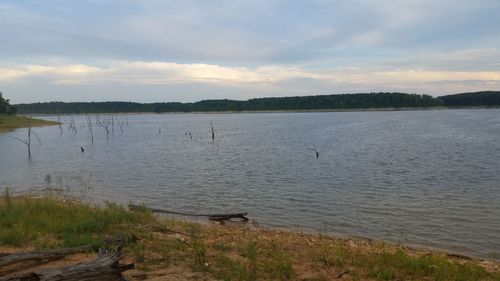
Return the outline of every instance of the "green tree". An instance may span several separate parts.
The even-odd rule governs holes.
[[[6,113],[7,110],[8,100],[6,100],[3,98],[3,94],[4,93],[0,92],[0,114],[2,114]]]
[[[0,92],[0,114],[15,114],[17,110],[16,107],[12,106],[9,104],[9,100],[4,98],[2,92]]]

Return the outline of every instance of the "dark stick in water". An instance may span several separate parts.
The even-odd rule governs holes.
[[[242,219],[244,221],[248,221],[248,220],[247,216],[246,218],[247,212],[239,213],[217,214],[204,214],[188,213],[172,211],[162,209],[152,208],[142,206],[138,205],[129,205],[129,209],[134,210],[146,209],[147,210],[154,213],[161,213],[181,215],[185,216],[202,217],[208,217],[209,220],[213,220],[218,221],[228,220],[234,218]]]
[[[313,148],[308,148],[309,150],[313,150],[315,152],[316,156],[316,158],[319,158],[319,154],[317,150]]]

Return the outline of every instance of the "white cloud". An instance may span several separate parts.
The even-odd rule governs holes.
[[[133,86],[169,88],[181,86],[189,88],[198,85],[205,85],[212,88],[238,89],[238,91],[253,92],[255,96],[271,93],[275,95],[299,95],[314,94],[319,92],[390,91],[394,90],[407,92],[420,91],[424,93],[437,94],[448,93],[465,89],[478,90],[500,86],[500,71],[461,71],[416,69],[411,67],[397,69],[368,67],[310,70],[295,66],[266,65],[253,68],[225,66],[199,63],[193,64],[184,64],[169,62],[121,61],[111,61],[97,66],[78,64],[48,65],[20,65],[0,67],[0,81],[4,84],[29,84],[35,79],[37,84],[68,86],[76,88],[91,85],[108,88],[112,86],[118,91],[123,88]],[[237,93],[231,93],[230,98],[245,98]],[[197,92],[201,89],[196,86]]]
[[[88,66],[80,64],[71,65],[53,66],[30,64],[26,65],[16,65],[18,66],[0,68],[0,81],[11,81],[29,77],[44,77],[49,82],[56,82],[58,78],[71,78],[84,79],[92,75],[101,74],[106,71],[106,70],[95,67]]]
[[[56,66],[38,65],[20,65],[0,68],[0,81],[8,82],[31,77],[43,78],[47,83],[62,84],[94,84],[110,82],[117,82],[127,84],[133,83],[138,84],[165,84],[188,83],[227,83],[234,84],[271,83],[281,80],[300,78],[322,79],[322,75],[314,72],[302,70],[297,67],[265,66],[255,68],[233,67],[199,63],[189,64],[183,64],[170,62],[116,61],[111,63],[106,67],[99,67],[83,65],[60,65]]]

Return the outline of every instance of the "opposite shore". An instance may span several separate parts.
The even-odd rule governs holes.
[[[86,113],[61,113],[60,116],[67,116],[72,115],[76,116],[95,115],[133,115],[156,114],[228,114],[251,113],[301,113],[318,112],[322,113],[335,112],[376,112],[399,111],[416,111],[439,110],[449,110],[482,109],[500,109],[500,106],[457,106],[453,107],[437,106],[430,107],[403,107],[361,108],[337,109],[304,109],[270,110],[230,110],[216,111],[218,110],[210,111],[191,111],[185,112],[181,111],[171,112],[151,112],[147,111],[139,112],[112,112]],[[17,116],[30,116],[34,117],[49,116],[55,116],[58,114],[52,113],[33,113],[31,114],[21,114]]]
[[[24,114],[70,114],[127,113],[131,112],[136,113],[144,112],[157,113],[220,112],[256,112],[279,111],[342,111],[379,110],[399,110],[444,108],[496,107],[500,107],[500,91],[486,91],[482,92],[466,93],[435,97],[424,95],[391,92],[344,94],[286,97],[278,97],[258,98],[246,100],[231,100],[227,99],[211,100],[203,100],[195,102],[160,102],[146,103],[117,101],[95,102],[47,102],[15,105],[17,112]]]
[[[279,110],[233,111],[208,111],[186,112],[163,112],[159,113],[151,112],[143,112],[99,113],[99,115],[115,114],[126,115],[157,114],[216,114],[263,113],[302,113],[317,112],[321,113],[336,112],[375,112],[398,111],[410,111],[433,110],[444,110],[467,109],[499,109],[499,106],[478,106],[456,107],[444,107],[440,106],[438,107],[398,107],[376,108],[364,108],[342,109],[319,109],[297,110]],[[53,126],[59,124],[58,122],[34,118],[33,117],[53,116],[55,114],[35,114],[29,115],[30,117],[23,115],[0,115],[0,133],[10,132],[20,128]],[[81,113],[79,114],[71,114],[74,115],[88,115],[88,113]]]

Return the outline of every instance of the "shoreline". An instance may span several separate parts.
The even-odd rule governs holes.
[[[183,280],[192,275],[194,279],[217,280],[398,280],[404,279],[421,280],[447,276],[446,280],[500,280],[500,262],[481,260],[453,254],[414,248],[407,245],[397,245],[381,241],[360,239],[351,237],[342,238],[326,235],[277,230],[230,223],[222,224],[194,223],[189,221],[157,217],[143,210],[130,211],[110,202],[101,207],[72,200],[53,197],[32,198],[24,196],[11,197],[3,195],[0,199],[0,244],[0,252],[17,252],[40,248],[57,248],[63,246],[80,246],[105,235],[114,235],[125,232],[137,238],[136,242],[127,245],[124,250],[125,257],[136,264],[136,269],[123,274],[130,280],[143,280],[147,277],[176,276]],[[37,238],[18,231],[15,225],[5,228],[9,220],[5,215],[9,211],[25,228],[34,223],[31,229],[37,233]]]
[[[437,107],[395,107],[373,108],[363,108],[341,109],[310,109],[270,110],[255,110],[233,111],[195,111],[185,112],[181,111],[169,112],[118,112],[114,113],[110,112],[96,113],[65,113],[60,116],[68,116],[73,115],[77,116],[94,115],[154,115],[171,114],[175,115],[188,114],[241,114],[264,113],[312,113],[349,112],[381,112],[404,111],[416,111],[439,110],[449,110],[472,109],[500,109],[500,106],[474,106],[452,107],[447,107],[439,106]],[[23,113],[18,115],[27,116],[56,116],[58,113],[37,113],[25,114]]]
[[[440,246],[408,241],[392,240],[381,237],[368,236],[364,234],[346,233],[331,231],[316,230],[313,228],[307,228],[299,226],[292,226],[265,224],[262,225],[249,214],[249,222],[246,224],[238,222],[229,224],[236,226],[244,226],[254,230],[264,229],[270,231],[286,233],[299,233],[304,235],[329,237],[333,239],[347,240],[351,239],[356,240],[382,243],[394,246],[404,247],[410,249],[421,252],[429,252],[442,254],[461,258],[461,259],[481,261],[498,263],[500,266],[500,252],[494,254],[489,256],[448,249],[445,245]],[[56,198],[59,200],[79,202],[91,205],[98,208],[103,207],[110,203],[120,205],[118,206],[126,207],[133,203],[132,201],[122,200],[114,200],[110,198],[102,199],[98,199],[90,197],[80,197],[76,196],[64,189],[59,189],[55,188],[50,190],[46,189],[42,190],[20,191],[10,190],[11,195],[15,197],[20,197],[27,196],[31,198],[43,198],[47,196]],[[180,221],[203,225],[209,227],[215,225],[212,221],[194,216],[190,216],[178,214],[154,213],[160,219]],[[2,189],[0,189],[0,202],[2,199]],[[136,202],[140,205],[145,203]]]

